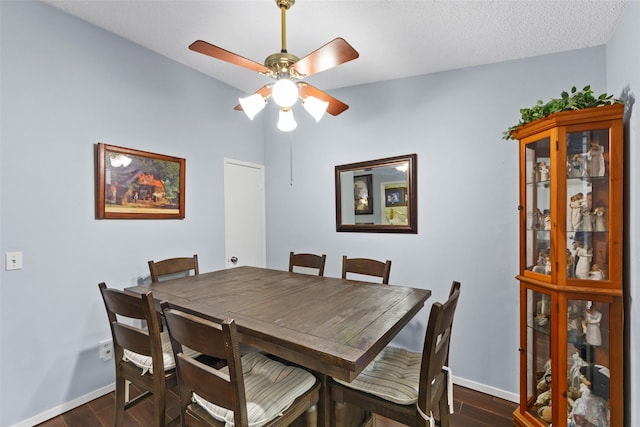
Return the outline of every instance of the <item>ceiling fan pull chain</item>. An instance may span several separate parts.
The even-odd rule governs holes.
[[[290,185],[292,188],[293,184],[293,149],[292,132],[289,132],[289,137],[290,153]]]

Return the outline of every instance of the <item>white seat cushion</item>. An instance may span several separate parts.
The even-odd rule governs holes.
[[[273,360],[258,352],[251,352],[241,357],[244,378],[249,426],[261,426],[281,415],[295,400],[299,396],[312,388],[316,381],[314,375],[307,371],[293,366],[288,366]],[[192,400],[202,407],[213,417],[220,421],[225,422],[227,427],[234,426],[234,415],[233,411],[220,407],[205,400],[194,393]],[[219,371],[228,374],[228,367],[224,367]]]
[[[423,354],[406,351],[408,350],[387,346],[351,383],[334,378],[335,381],[348,387],[368,393],[398,404],[407,405],[416,403],[418,398],[420,368]]]
[[[153,373],[152,357],[144,355],[125,349],[123,359],[132,363],[142,369],[142,376],[147,372]],[[165,329],[160,335],[162,346],[164,368],[167,372],[175,367],[175,362],[169,335]],[[196,357],[201,354],[187,347],[184,347],[185,354],[191,357]]]

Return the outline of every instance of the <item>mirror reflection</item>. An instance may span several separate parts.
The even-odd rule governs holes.
[[[417,233],[416,170],[417,154],[406,155],[336,166],[336,211],[337,231],[382,232]]]

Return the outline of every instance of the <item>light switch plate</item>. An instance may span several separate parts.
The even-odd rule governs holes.
[[[11,270],[15,270],[22,269],[23,265],[22,252],[6,252],[6,269],[7,271]]]

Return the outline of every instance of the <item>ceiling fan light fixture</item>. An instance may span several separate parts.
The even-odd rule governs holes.
[[[279,107],[284,108],[289,108],[294,105],[298,98],[298,88],[294,82],[289,79],[285,78],[281,78],[273,85],[272,92],[272,96],[274,101]]]
[[[279,120],[277,125],[278,129],[284,132],[288,132],[292,131],[297,127],[297,123],[295,120],[292,110],[289,108],[281,108],[279,114]]]
[[[239,98],[240,106],[241,104],[243,110],[249,119],[253,120],[256,115],[265,108],[267,102],[265,98],[261,94],[257,93],[250,96],[242,98]]]
[[[303,99],[302,104],[305,110],[314,118],[316,122],[319,122],[322,117],[327,110],[329,105],[329,101],[323,101],[313,96],[308,96]]]

